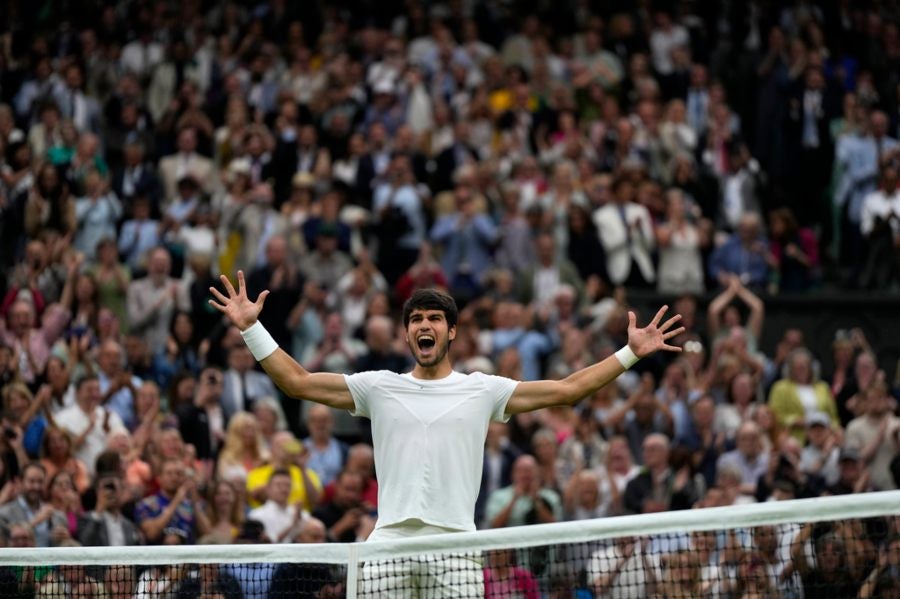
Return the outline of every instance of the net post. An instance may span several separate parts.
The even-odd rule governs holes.
[[[347,548],[348,549],[346,587],[346,599],[357,599],[358,575],[358,552],[356,544],[349,544]]]

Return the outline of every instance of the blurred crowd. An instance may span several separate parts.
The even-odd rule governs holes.
[[[632,2],[461,0],[444,2],[74,1],[61,3],[6,2],[0,9],[0,523],[0,543],[17,546],[355,541],[367,538],[377,515],[377,482],[367,421],[283,397],[257,365],[238,334],[207,302],[219,275],[245,271],[250,295],[271,290],[261,319],[280,345],[311,371],[409,370],[412,362],[397,315],[402,302],[419,287],[446,288],[462,307],[452,352],[456,367],[520,379],[563,378],[625,344],[629,289],[655,290],[672,298],[687,330],[677,340],[683,354],[650,358],[574,408],[550,409],[490,425],[476,522],[487,528],[898,488],[900,473],[896,365],[880,364],[862,329],[838,330],[830,347],[809,347],[799,329],[786,329],[773,353],[761,351],[766,296],[849,288],[892,293],[900,282],[900,110],[900,13],[891,2]],[[77,583],[127,598],[135,588],[192,598],[205,575],[228,581],[226,570],[192,576],[160,570],[153,577]],[[897,566],[889,536],[869,542],[858,573]],[[741,550],[717,552],[737,563],[755,551],[752,537]],[[812,543],[797,527],[778,546]],[[18,578],[9,589],[41,589],[41,581]],[[822,573],[804,559],[792,571]],[[245,596],[266,596],[256,587],[237,589]],[[494,556],[507,577],[508,556]],[[602,597],[613,580],[594,586]]]

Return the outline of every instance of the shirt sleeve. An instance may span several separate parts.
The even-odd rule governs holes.
[[[518,385],[518,381],[504,377],[494,375],[480,374],[481,380],[487,389],[488,395],[492,402],[491,416],[491,420],[498,422],[507,422],[510,416],[506,414],[506,407],[509,399]]]
[[[345,380],[351,394],[354,404],[354,409],[349,411],[352,416],[371,418],[370,402],[369,401],[372,389],[383,374],[383,371],[369,371],[345,375]]]

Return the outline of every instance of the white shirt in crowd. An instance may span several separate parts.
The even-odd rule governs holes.
[[[90,414],[83,411],[79,405],[76,404],[62,410],[56,414],[55,419],[62,427],[76,437],[80,436],[88,427],[92,427],[81,446],[74,449],[74,455],[85,464],[89,474],[94,475],[96,457],[106,449],[107,440],[109,436],[118,432],[128,432],[119,416],[101,406],[95,406],[94,411],[94,424],[91,426]]]
[[[269,539],[273,543],[279,542],[279,537],[289,528],[293,525],[296,514],[296,506],[292,504],[282,506],[272,500],[268,500],[262,505],[250,511],[248,515],[248,519],[258,521],[262,524]]]

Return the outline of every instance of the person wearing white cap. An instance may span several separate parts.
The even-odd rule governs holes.
[[[816,411],[808,415],[805,422],[806,428],[807,445],[802,449],[799,467],[803,473],[820,477],[829,486],[835,484],[839,478],[838,461],[840,446],[837,436],[831,428],[831,421],[827,414]]]

